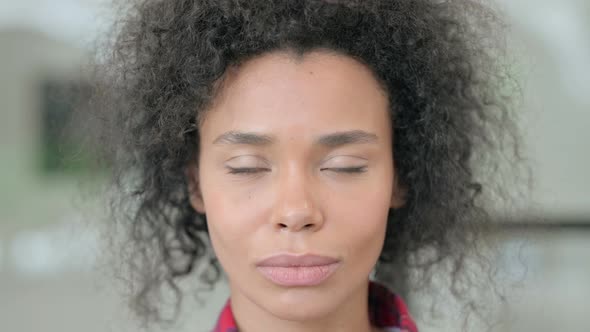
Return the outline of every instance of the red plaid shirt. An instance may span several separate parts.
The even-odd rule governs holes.
[[[401,297],[394,293],[384,286],[372,281],[369,284],[369,316],[372,325],[376,327],[381,328],[388,332],[418,332],[417,326],[410,315],[407,307]],[[229,298],[221,312],[213,332],[238,332],[237,326],[234,319],[230,304]]]

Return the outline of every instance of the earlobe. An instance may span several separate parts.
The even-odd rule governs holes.
[[[189,198],[191,206],[199,213],[204,214],[205,210],[204,202],[201,191],[200,186],[198,167],[195,163],[192,163],[187,166],[185,173],[187,178]]]
[[[400,184],[396,176],[394,179],[392,195],[390,207],[394,209],[400,208],[406,204],[407,191],[407,187],[404,186]]]

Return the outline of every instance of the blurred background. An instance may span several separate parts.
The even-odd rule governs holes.
[[[105,31],[111,17],[107,2],[100,0],[4,0],[0,7],[0,332],[141,331],[129,317],[125,299],[109,277],[108,264],[101,259],[101,238],[94,216],[103,211],[83,194],[89,188],[80,188],[79,183],[89,183],[88,159],[76,141],[63,138],[64,124],[73,111],[68,104],[51,97],[52,91],[84,80],[79,67],[87,61],[95,37]],[[494,235],[501,245],[500,263],[513,283],[506,306],[493,309],[500,323],[490,331],[590,332],[590,0],[496,0],[508,15],[511,26],[511,43],[523,66],[520,72],[524,95],[522,110],[527,152],[535,173],[534,204],[524,203],[523,212],[504,222],[504,231]],[[209,331],[228,293],[225,285],[220,285],[202,309],[189,302],[174,331]],[[409,298],[422,331],[457,331],[461,313],[426,322],[420,311],[421,299]],[[74,156],[64,161],[63,156]]]

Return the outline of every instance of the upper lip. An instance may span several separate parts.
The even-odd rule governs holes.
[[[296,267],[300,266],[302,267],[327,265],[339,262],[339,260],[335,258],[327,256],[314,255],[310,254],[301,255],[287,254],[277,254],[279,255],[274,255],[260,261],[255,265],[262,267]]]

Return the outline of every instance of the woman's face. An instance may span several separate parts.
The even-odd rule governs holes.
[[[220,93],[200,124],[200,152],[198,165],[189,172],[192,182],[191,203],[196,210],[206,214],[212,246],[228,277],[232,294],[277,317],[293,320],[313,318],[328,314],[366,288],[368,277],[378,258],[383,245],[389,208],[403,204],[395,183],[391,125],[388,114],[388,99],[368,69],[351,58],[324,52],[308,53],[300,63],[286,53],[271,53],[256,58],[229,72]],[[277,254],[300,255],[309,254],[330,257],[334,263],[324,268],[301,268],[259,267],[262,260]]]

